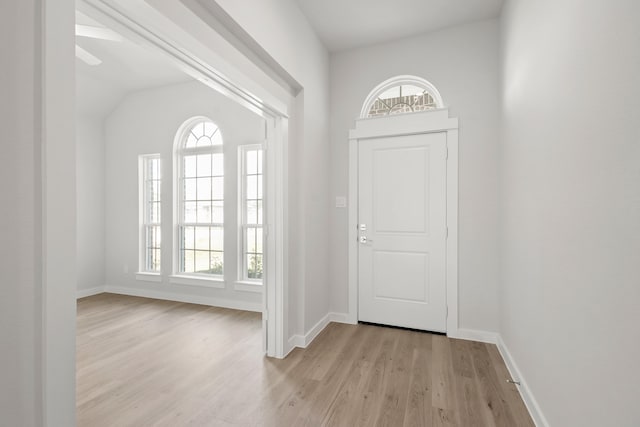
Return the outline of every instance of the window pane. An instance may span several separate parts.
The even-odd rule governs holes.
[[[192,131],[196,138],[200,138],[205,135],[204,134],[205,126],[204,121],[193,126]]]
[[[184,177],[193,177],[197,176],[196,159],[197,156],[190,155],[192,156],[184,156],[184,160],[183,171]]]
[[[262,254],[263,252],[263,230],[262,228],[258,228],[257,230],[256,228],[256,248],[255,252]]]
[[[247,275],[249,279],[261,279],[263,270],[262,261],[262,255],[254,254],[248,254],[247,259]]]
[[[209,231],[209,227],[195,227],[195,248],[198,250],[210,250],[209,241],[210,236]]]
[[[258,195],[258,176],[256,175],[250,175],[246,177],[246,198],[250,200],[254,200],[259,198]]]
[[[199,147],[210,146],[211,144],[211,140],[210,138],[206,136],[201,136],[197,141],[196,146]]]
[[[262,175],[258,175],[260,176],[257,176],[257,197],[258,199],[262,199],[263,197],[263,179]]]
[[[197,200],[211,200],[211,178],[207,177],[208,178],[197,178]]]
[[[161,203],[159,202],[152,202],[150,203],[149,204],[149,215],[148,219],[149,223],[160,223],[161,221],[160,214],[161,216]]]
[[[185,202],[184,205],[184,222],[189,223],[193,223],[197,222],[196,211],[196,203],[194,202]]]
[[[195,251],[191,250],[187,250],[183,251],[183,257],[182,261],[183,271],[187,273],[193,273],[194,271]]]
[[[160,248],[161,246],[161,227],[159,226],[153,226],[152,228],[153,238],[153,242],[152,247],[156,248]]]
[[[224,245],[224,235],[223,228],[219,227],[211,227],[210,235],[211,249],[217,251],[223,251]]]
[[[253,225],[258,224],[258,217],[257,219],[258,211],[258,205],[257,207],[258,202],[256,201],[247,201],[246,223],[250,225]]]
[[[217,126],[214,123],[210,122],[205,122],[204,125],[204,132],[210,139],[217,130]]]
[[[218,130],[213,136],[211,140],[211,141],[213,145],[222,145],[223,142],[221,132]]]
[[[183,248],[186,249],[195,249],[195,227],[184,227],[183,232]]]
[[[224,178],[220,177],[216,178],[212,178],[212,199],[215,200],[223,200],[224,198]]]
[[[185,179],[184,180],[184,200],[195,201],[197,198],[197,182],[196,178],[187,178]]]
[[[212,212],[211,201],[197,202],[197,223],[207,223],[207,224],[212,222]]]
[[[257,151],[253,150],[248,150],[246,153],[246,174],[249,175],[254,175],[258,173],[257,156]]]
[[[197,156],[197,173],[199,177],[207,176],[211,176],[212,156],[211,154],[202,154]]]
[[[152,201],[160,201],[160,181],[156,180],[152,181],[150,181],[150,188],[151,188],[149,200]]]
[[[209,251],[195,251],[195,272],[208,273],[209,269],[210,261]]]
[[[189,133],[185,146],[185,148],[192,148],[196,146],[197,139],[193,133]]]
[[[257,173],[262,174],[263,172],[263,152],[262,150],[258,150],[257,153],[257,161],[258,165],[257,169]]]
[[[155,272],[159,272],[160,271],[161,259],[161,250],[159,249],[154,249],[150,252],[152,253],[151,257],[151,261],[150,270]]]
[[[212,221],[210,222],[220,224],[224,222],[223,202],[213,202],[213,210]]]
[[[252,227],[248,227],[246,230],[246,252],[253,253],[257,252],[256,251],[256,228]]]
[[[262,224],[263,220],[262,203],[262,201],[258,201],[257,204],[257,222],[258,224]]]
[[[210,259],[211,271],[210,269],[211,274],[223,274],[223,253],[221,252],[213,251],[211,252],[210,253]]]
[[[223,154],[219,153],[214,153],[212,156],[213,165],[212,176],[223,176],[224,174],[224,161]]]

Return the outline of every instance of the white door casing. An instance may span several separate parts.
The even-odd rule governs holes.
[[[446,330],[446,132],[375,138],[361,141],[359,147],[358,210],[359,214],[358,301],[358,320],[417,329],[442,332]]]
[[[390,287],[384,283],[400,275],[401,269],[422,271],[423,279],[433,280],[444,275],[444,327],[431,328],[454,336],[458,329],[458,260],[457,247],[458,183],[458,120],[450,117],[447,108],[418,113],[359,119],[350,133],[349,146],[349,304],[348,322],[357,323],[359,319],[366,321],[368,314],[367,301],[363,306],[362,317],[358,306],[361,301],[358,284],[363,274],[368,275],[372,285],[369,296],[373,295],[373,288],[377,286],[379,296],[390,292]],[[428,141],[430,155],[436,155],[433,150],[444,155],[444,164],[434,165],[429,160],[429,166],[440,170],[444,165],[445,223],[438,233],[445,233],[444,263],[440,260],[438,270],[425,271],[425,266],[434,264],[432,259],[428,261],[409,245],[420,245],[429,250],[429,238],[418,244],[402,238],[394,242],[389,233],[368,234],[360,231],[360,220],[360,180],[365,173],[360,170],[360,154],[375,149],[376,144],[386,144],[396,140],[399,148],[408,141],[421,141]],[[426,299],[410,287],[396,288],[397,295],[386,295],[387,302],[397,300]],[[396,260],[401,266],[391,268],[394,252],[417,252],[413,259]],[[392,181],[383,191],[389,192],[402,181],[406,181],[413,172],[407,171],[404,178],[385,176]],[[400,162],[409,158],[401,149],[395,151],[395,158],[391,162]],[[417,216],[409,217],[413,224],[398,225],[398,231],[406,233],[410,225],[416,226]],[[422,154],[418,160],[412,158],[413,168],[417,170],[419,162],[428,162]],[[362,255],[364,262],[371,262],[370,270],[363,266],[361,271],[359,260]],[[416,326],[397,323],[401,316],[395,315],[393,324],[415,328]],[[360,236],[366,236],[374,242],[360,243]],[[428,301],[438,297],[429,288]],[[402,204],[402,194],[395,194],[396,203]],[[429,284],[422,281],[422,289],[426,291]],[[401,249],[405,243],[410,250]],[[436,317],[442,318],[442,314],[432,314]],[[387,213],[393,213],[393,209],[389,208]],[[425,189],[434,183],[427,183]],[[374,274],[378,277],[371,282]],[[390,175],[388,170],[382,175]],[[421,279],[414,279],[417,284]],[[403,284],[409,286],[410,281]]]

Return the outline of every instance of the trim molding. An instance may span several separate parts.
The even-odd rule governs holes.
[[[537,427],[549,427],[549,424],[526,381],[501,336],[497,333],[497,347],[505,363],[507,368],[511,375],[512,379],[520,382],[518,389],[523,400],[534,422]]]
[[[351,322],[347,313],[342,313],[330,312],[319,321],[304,335],[294,335],[290,337],[288,341],[289,347],[289,352],[295,348],[307,348],[318,335],[331,323],[357,324],[357,322]]]
[[[106,285],[103,292],[125,295],[173,301],[233,309],[257,312],[263,312],[261,303],[255,303],[240,301],[236,301],[225,299],[195,295],[189,295],[172,293],[153,290],[131,288]]]
[[[486,343],[493,344],[497,345],[499,341],[499,335],[498,333],[479,330],[469,329],[458,329],[452,332],[447,332],[447,337],[453,338],[474,341]]]
[[[105,287],[103,286],[98,286],[100,287],[96,287],[85,289],[78,289],[76,295],[76,299],[84,298],[87,297],[103,293],[105,292]]]

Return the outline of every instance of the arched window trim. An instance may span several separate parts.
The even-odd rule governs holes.
[[[180,259],[180,240],[181,236],[180,229],[184,222],[182,201],[184,188],[183,190],[181,183],[181,179],[183,176],[183,159],[184,155],[193,155],[211,153],[223,153],[224,140],[222,137],[222,144],[216,145],[186,148],[187,141],[190,133],[193,127],[202,122],[211,122],[217,127],[217,131],[222,135],[222,131],[215,121],[209,117],[205,116],[194,116],[184,121],[176,132],[173,147],[173,225],[173,249],[172,254],[173,274],[171,282],[173,283],[193,285],[202,285],[214,287],[224,287],[223,279],[223,275],[181,272]],[[219,284],[214,282],[222,282]]]
[[[394,87],[402,85],[412,85],[420,87],[426,90],[431,95],[435,102],[437,108],[444,108],[444,103],[440,94],[436,87],[428,81],[420,77],[409,75],[401,75],[389,79],[381,83],[372,90],[366,99],[364,103],[360,114],[360,118],[368,118],[369,112],[374,103],[382,93]]]

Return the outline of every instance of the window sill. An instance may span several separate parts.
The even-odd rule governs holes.
[[[191,276],[183,275],[172,275],[169,279],[170,283],[173,284],[191,286],[198,286],[202,287],[224,289],[226,286],[224,279],[215,277],[210,278],[206,277]]]
[[[160,282],[162,281],[162,277],[160,273],[141,272],[137,272],[136,275],[136,280],[142,281],[153,282]]]
[[[243,281],[236,281],[233,288],[237,291],[251,292],[256,293],[263,293],[263,285],[261,282]]]

